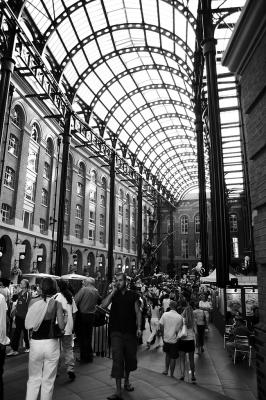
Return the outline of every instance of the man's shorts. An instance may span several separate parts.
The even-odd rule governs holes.
[[[178,342],[176,343],[170,343],[164,342],[163,347],[163,351],[168,354],[171,359],[177,359],[179,356],[179,349]]]
[[[111,377],[116,378],[123,378],[125,373],[128,373],[137,369],[137,356],[136,358],[137,350],[137,340],[136,336],[132,334],[116,332],[111,332],[111,338],[112,358],[113,362],[111,374]]]

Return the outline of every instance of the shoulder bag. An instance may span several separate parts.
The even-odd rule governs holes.
[[[183,323],[182,327],[179,331],[177,335],[178,339],[182,339],[186,337],[187,335],[187,327],[184,319],[183,318]]]

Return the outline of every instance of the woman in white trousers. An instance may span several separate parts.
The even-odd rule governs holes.
[[[53,328],[56,319],[61,330],[64,330],[65,324],[62,305],[53,298],[56,291],[54,280],[50,278],[44,278],[42,282],[42,294],[39,300],[34,299],[34,303],[29,305],[29,309],[26,317],[25,324],[28,329],[33,329],[32,336],[30,343],[29,362],[28,368],[29,376],[27,386],[26,400],[37,400],[40,391],[40,400],[52,400],[54,385],[60,353],[59,339],[54,337]]]

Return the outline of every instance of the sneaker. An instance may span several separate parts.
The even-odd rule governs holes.
[[[29,353],[30,350],[29,349],[25,349],[24,352],[25,353]]]
[[[7,356],[14,356],[19,354],[19,352],[14,350],[10,350],[6,355]]]
[[[75,373],[72,371],[68,371],[67,373],[70,380],[70,381],[74,381],[76,377]]]

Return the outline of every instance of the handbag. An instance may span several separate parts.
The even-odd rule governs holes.
[[[181,339],[186,337],[187,335],[187,327],[184,320],[183,321],[183,325],[181,329],[179,331],[177,335],[178,339]]]
[[[106,320],[106,310],[105,310],[101,307],[97,306],[94,315],[94,319],[93,326],[95,327],[99,327],[105,325],[107,321]]]

